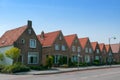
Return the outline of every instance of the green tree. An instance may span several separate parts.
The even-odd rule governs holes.
[[[12,48],[11,48],[5,52],[5,55],[13,60],[13,63],[17,62],[20,55],[20,49],[19,49],[15,47],[14,47]]]
[[[48,66],[48,68],[51,68],[53,64],[53,57],[52,56],[48,56],[46,60],[46,66]]]
[[[0,61],[2,61],[4,57],[4,56],[1,52],[0,54]]]

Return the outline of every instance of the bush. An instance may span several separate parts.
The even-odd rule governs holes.
[[[46,66],[41,65],[39,66],[30,66],[30,69],[35,70],[47,70],[49,68]]]
[[[13,65],[5,66],[2,70],[1,72],[6,73],[12,73],[21,72],[30,71],[30,68],[22,64],[18,63],[14,63]]]
[[[5,66],[4,65],[0,65],[0,73],[1,71]]]
[[[94,60],[93,65],[97,66],[101,65],[100,64],[99,60]]]
[[[53,57],[52,56],[48,56],[46,60],[46,66],[48,66],[48,68],[51,68],[53,64]]]
[[[60,67],[64,68],[68,68],[68,65],[66,64],[62,64],[64,65],[60,65]]]

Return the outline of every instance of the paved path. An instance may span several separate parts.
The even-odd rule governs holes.
[[[104,69],[98,69],[92,70],[82,71],[78,71],[66,73],[59,74],[45,75],[10,75],[0,74],[0,80],[120,80],[120,68],[106,68]]]

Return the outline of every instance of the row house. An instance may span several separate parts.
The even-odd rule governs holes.
[[[111,46],[113,54],[113,62],[115,63],[119,63],[120,61],[120,44],[111,44]]]
[[[113,55],[111,47],[108,43],[106,46],[105,44],[106,50],[106,54],[107,52],[106,59],[106,63],[111,64],[112,61],[113,63]]]
[[[94,60],[98,60],[101,64],[102,60],[102,56],[98,42],[91,42],[91,43],[93,50],[94,56]]]
[[[58,30],[60,31],[48,32],[50,33],[45,33],[42,31],[40,35],[37,35],[39,42],[41,42],[42,46],[42,62],[44,66],[46,64],[46,60],[49,55],[53,56],[54,60],[54,65],[58,65],[59,63],[60,58],[63,57],[67,60],[64,61],[64,64],[67,64],[68,62],[68,56],[69,56],[67,43],[66,42],[62,33],[62,31]]]
[[[83,60],[83,62],[92,64],[94,59],[94,56],[92,46],[88,37],[84,38],[79,38],[79,41],[82,47],[82,51],[81,55],[83,56],[81,56]]]
[[[13,64],[13,60],[5,56],[5,54],[4,54],[6,50],[8,50],[13,47],[15,47],[19,48],[21,52],[20,51],[20,55],[19,62],[20,62],[26,65],[40,66],[39,65],[41,64],[42,52],[41,54],[42,50],[42,47],[32,27],[32,21],[28,21],[27,25],[22,26],[18,28],[6,31],[2,36],[0,39],[0,54],[1,52],[4,56],[4,58],[1,62],[0,60],[0,64],[10,65]]]
[[[106,48],[104,43],[100,43],[99,45],[102,56],[102,63],[106,63],[107,57],[107,53]]]
[[[65,39],[69,48],[69,58],[71,58],[71,61],[73,62],[77,62],[79,61],[77,60],[82,61],[82,60],[78,55],[82,56],[81,55],[82,48],[81,45],[77,36],[77,34],[74,34],[70,35],[64,36]]]

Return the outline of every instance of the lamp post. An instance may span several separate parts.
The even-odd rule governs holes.
[[[112,54],[109,54],[109,58],[110,66],[111,67],[112,58]],[[116,37],[110,37],[109,40],[109,47],[110,49],[111,39],[114,39],[115,41]]]

